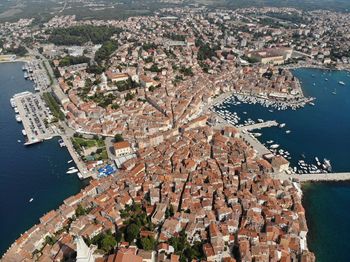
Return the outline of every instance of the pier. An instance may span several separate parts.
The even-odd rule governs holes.
[[[253,125],[248,125],[241,127],[238,128],[239,130],[244,131],[250,131],[255,129],[259,129],[269,127],[278,126],[278,123],[274,120],[270,121],[266,121],[261,123],[251,124]]]
[[[25,131],[22,135],[26,135],[27,139],[25,145],[29,145],[43,141],[52,138],[55,134],[51,128],[47,127],[46,122],[50,115],[47,109],[45,104],[39,95],[28,92],[24,92],[17,94],[13,97],[15,105],[15,109],[17,109]]]
[[[293,179],[299,180],[301,182],[314,182],[335,181],[345,181],[349,180],[350,182],[350,172],[344,172],[340,173],[329,173],[309,174],[293,174],[289,175],[285,174],[279,174],[273,175],[274,177],[275,178],[284,180]]]

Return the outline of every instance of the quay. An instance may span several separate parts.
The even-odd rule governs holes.
[[[52,129],[46,126],[46,120],[51,116],[47,109],[45,104],[39,95],[26,91],[21,93],[16,94],[13,98],[15,105],[15,110],[17,109],[25,131],[26,132],[22,134],[28,138],[24,145],[29,145],[37,143],[46,140],[51,139],[55,134]]]
[[[241,127],[238,128],[239,130],[244,131],[249,131],[253,130],[258,129],[269,127],[278,126],[278,122],[277,122],[274,120],[270,121],[266,121],[261,123],[251,124],[253,125],[248,125]]]
[[[79,170],[78,177],[82,180],[91,177],[96,178],[95,175],[87,170],[85,165],[79,158],[73,146],[69,136],[65,135],[61,135],[61,137],[74,162],[75,163],[78,170]]]
[[[285,174],[279,174],[273,175],[274,177],[275,178],[283,180],[293,179],[298,180],[301,182],[315,182],[336,181],[345,181],[350,180],[350,172],[344,172],[342,173],[330,173],[310,174],[293,174],[289,175]]]

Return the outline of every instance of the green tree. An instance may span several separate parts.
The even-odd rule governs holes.
[[[140,231],[140,229],[138,225],[134,224],[130,224],[126,229],[125,236],[125,240],[129,242],[130,243],[137,237]]]
[[[141,244],[143,249],[146,250],[154,250],[156,243],[156,242],[153,237],[145,237],[141,239]]]
[[[75,212],[76,217],[78,217],[82,215],[85,215],[86,214],[86,210],[80,205],[82,204],[78,204],[77,208]]]
[[[124,141],[124,139],[121,134],[116,134],[114,137],[114,141],[116,142],[120,142]]]
[[[107,252],[109,252],[117,243],[116,239],[114,238],[112,234],[106,234],[102,239],[100,244],[100,248]]]

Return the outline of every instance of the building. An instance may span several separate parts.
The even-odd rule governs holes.
[[[132,151],[130,143],[127,141],[121,141],[123,142],[118,142],[114,144],[114,153],[116,157],[119,157],[127,155],[131,153]]]
[[[88,247],[81,236],[77,236],[75,240],[75,242],[77,246],[77,253],[76,262],[94,262],[95,260],[93,253],[94,250]]]

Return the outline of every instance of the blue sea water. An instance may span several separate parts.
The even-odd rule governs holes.
[[[24,80],[21,63],[4,63],[0,65],[0,103],[1,107],[0,114],[0,212],[1,216],[0,221],[0,257],[14,240],[22,233],[34,225],[43,214],[58,207],[64,199],[80,191],[83,185],[76,175],[67,175],[66,170],[73,165],[66,162],[71,159],[68,151],[64,148],[60,148],[56,139],[27,147],[23,145],[24,138],[21,132],[23,128],[22,124],[16,122],[14,112],[10,105],[10,98],[16,93],[21,92],[26,90],[33,91],[33,87],[32,82]],[[34,199],[30,204],[29,200],[32,198]],[[22,143],[16,141],[21,139]]]
[[[300,79],[305,95],[315,97],[315,106],[309,105],[296,111],[290,110],[269,112],[269,109],[256,105],[243,104],[230,106],[229,111],[237,112],[243,121],[250,118],[256,122],[258,118],[265,120],[276,120],[280,123],[286,123],[286,128],[273,127],[255,131],[263,134],[259,139],[263,143],[272,139],[284,149],[289,151],[291,155],[291,163],[294,167],[304,154],[306,163],[315,164],[315,156],[322,160],[326,158],[331,160],[333,171],[338,172],[350,171],[350,74],[345,71],[331,71],[303,68],[294,70],[294,75]],[[309,229],[308,243],[311,250],[315,252],[318,261],[349,261],[348,249],[350,251],[350,243],[347,239],[350,232],[350,183],[319,183],[317,184],[309,184],[304,187],[304,201]],[[338,84],[339,80],[345,82],[345,86]],[[285,130],[291,130],[291,134],[286,134]],[[331,94],[336,91],[336,95]]]

